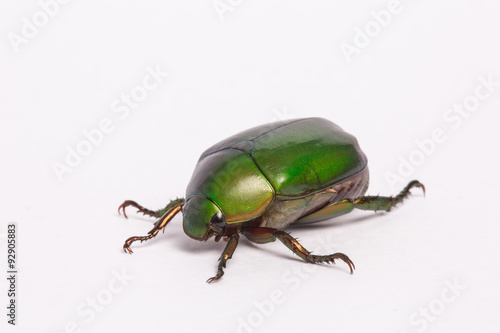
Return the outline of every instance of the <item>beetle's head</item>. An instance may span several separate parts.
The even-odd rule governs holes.
[[[183,208],[183,228],[185,233],[191,238],[205,241],[214,235],[218,235],[222,233],[226,224],[224,217],[219,207],[210,200],[205,197],[196,195],[188,199]]]

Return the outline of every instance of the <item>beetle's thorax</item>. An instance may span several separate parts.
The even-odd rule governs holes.
[[[236,149],[224,149],[205,157],[198,162],[186,191],[187,200],[194,196],[204,197],[211,201],[220,208],[224,216],[224,220],[229,224],[233,224],[250,220],[260,216],[273,200],[274,196],[274,189],[260,171],[250,156],[244,152]]]

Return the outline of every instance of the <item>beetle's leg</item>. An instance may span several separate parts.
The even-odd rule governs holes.
[[[143,213],[143,215],[147,215],[158,218],[162,215],[160,215],[160,211],[161,210],[157,211],[150,210],[138,204],[134,201],[130,200],[127,200],[121,204],[118,208],[119,215],[121,213],[120,209],[121,210],[123,211],[123,215],[127,218],[129,217],[126,215],[125,208],[129,206],[132,206],[138,209],[138,213],[139,212]]]
[[[254,228],[249,228],[243,229],[244,235],[251,241],[262,244],[263,243],[274,242],[277,238],[294,253],[305,261],[312,263],[334,263],[334,259],[339,259],[345,262],[349,266],[351,274],[352,274],[355,267],[353,262],[348,257],[348,256],[342,253],[338,253],[327,255],[314,255],[306,249],[293,237],[289,234],[283,231],[271,228],[261,227],[256,227]]]
[[[146,208],[138,204],[134,201],[130,200],[127,200],[120,205],[118,209],[119,214],[120,214],[120,210],[122,210],[125,217],[128,218],[127,214],[126,216],[125,208],[129,206],[132,206],[138,209],[138,212],[140,212],[144,215],[148,215],[152,217],[159,218],[165,214],[170,208],[176,205],[180,202],[184,202],[183,198],[172,200],[169,203],[165,208],[155,211]]]
[[[182,210],[183,206],[184,200],[178,199],[177,204],[167,210],[155,223],[153,229],[149,231],[147,236],[135,236],[128,238],[125,242],[123,246],[124,251],[130,253],[130,254],[134,252],[130,249],[130,245],[134,242],[139,240],[142,242],[150,239],[155,237],[161,229],[164,229],[168,223],[172,220],[175,215]]]
[[[223,276],[224,272],[223,269],[224,267],[225,269],[227,260],[231,258],[236,248],[238,243],[239,237],[238,233],[236,233],[229,237],[229,240],[222,254],[219,259],[219,261],[217,273],[214,277],[208,279],[206,283],[210,283],[219,279]]]
[[[356,208],[363,210],[372,210],[377,211],[379,210],[390,211],[391,208],[403,202],[407,198],[410,193],[410,189],[414,187],[421,187],[425,196],[425,188],[423,184],[416,180],[413,180],[397,195],[395,197],[367,196],[359,197],[354,199],[353,203]]]
[[[407,198],[410,193],[410,189],[416,187],[422,188],[425,196],[425,186],[416,180],[413,180],[397,195],[393,197],[391,196],[387,197],[381,196],[363,196],[352,199],[345,199],[331,204],[309,215],[303,217],[296,221],[299,223],[304,223],[320,221],[349,213],[355,209],[375,211],[383,210],[385,211],[389,211],[398,204],[402,203]]]

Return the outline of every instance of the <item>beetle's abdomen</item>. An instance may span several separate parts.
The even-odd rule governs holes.
[[[262,217],[260,226],[281,229],[285,228],[289,225],[295,223],[312,223],[308,221],[304,222],[300,221],[301,218],[320,210],[324,207],[332,203],[340,201],[348,198],[351,199],[364,195],[368,187],[369,177],[368,166],[365,169],[358,173],[325,190],[302,197],[290,199],[277,198],[267,210]],[[311,222],[317,222],[331,218],[327,215],[323,218],[318,218]]]

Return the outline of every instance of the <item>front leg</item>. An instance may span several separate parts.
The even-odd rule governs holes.
[[[123,246],[124,251],[131,254],[134,252],[130,249],[130,245],[134,242],[138,240],[142,242],[153,238],[157,235],[160,230],[164,230],[166,226],[174,217],[178,213],[182,211],[184,202],[184,199],[179,199],[170,202],[165,209],[169,208],[165,212],[155,223],[153,229],[149,231],[147,236],[135,236],[128,238]]]
[[[219,260],[218,268],[216,276],[213,277],[208,279],[207,282],[208,283],[218,280],[222,277],[224,273],[223,269],[224,267],[225,269],[227,260],[231,258],[236,248],[238,243],[239,237],[238,233],[234,233],[233,235],[229,237],[229,240]]]
[[[120,205],[118,209],[119,215],[122,211],[125,218],[129,218],[128,217],[125,211],[125,207],[132,206],[138,209],[138,213],[142,213],[143,215],[147,215],[152,217],[159,218],[161,217],[168,211],[173,207],[177,206],[184,203],[184,198],[179,198],[170,201],[165,208],[155,211],[146,208],[131,200],[127,200]]]
[[[271,228],[263,227],[257,227],[253,228],[249,228],[243,229],[244,235],[251,241],[262,244],[263,243],[274,242],[277,238],[294,253],[305,261],[312,263],[335,263],[334,260],[339,259],[345,262],[349,266],[351,275],[355,268],[354,263],[350,260],[348,256],[342,253],[338,253],[327,255],[314,255],[306,249],[293,237],[289,234],[283,231]]]
[[[128,217],[125,211],[125,207],[132,206],[138,209],[138,212],[140,212],[144,215],[148,215],[152,217],[158,218],[162,215],[160,215],[160,211],[154,211],[146,208],[138,204],[134,201],[130,200],[127,200],[121,204],[118,209],[119,215],[123,210],[123,214],[127,219]]]

